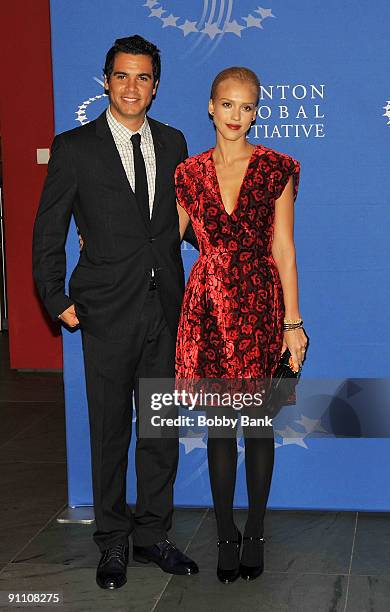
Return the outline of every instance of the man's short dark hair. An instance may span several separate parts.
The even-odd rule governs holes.
[[[103,70],[104,74],[108,81],[113,71],[114,62],[116,54],[120,52],[136,55],[147,55],[151,57],[153,70],[153,82],[155,83],[160,79],[161,67],[160,52],[156,45],[148,41],[139,35],[127,37],[115,40],[114,44],[107,53],[106,58],[105,65]]]

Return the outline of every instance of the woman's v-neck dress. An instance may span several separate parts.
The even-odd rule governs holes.
[[[290,177],[294,179],[294,201],[297,196],[300,166],[298,162],[289,156],[258,144],[253,150],[241,187],[235,208],[229,216],[223,204],[212,154],[213,149],[189,158],[178,166],[175,177],[178,202],[188,213],[199,243],[200,254],[191,271],[185,290],[178,331],[176,357],[176,377],[190,379],[251,378],[262,379],[271,377],[279,361],[283,339],[284,306],[282,289],[278,271],[271,252],[273,236],[275,201],[282,193]]]

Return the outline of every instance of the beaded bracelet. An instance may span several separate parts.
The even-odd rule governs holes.
[[[303,327],[303,320],[298,321],[300,322],[294,323],[285,323],[283,324],[283,328],[285,331],[289,330],[298,329]]]
[[[284,318],[284,324],[297,324],[302,322],[302,320],[301,318],[293,320],[291,319]]]

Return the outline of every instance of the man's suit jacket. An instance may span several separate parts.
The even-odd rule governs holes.
[[[112,339],[119,339],[135,330],[148,292],[151,268],[156,269],[156,283],[169,328],[175,338],[184,287],[184,274],[180,248],[180,241],[174,182],[175,167],[188,156],[186,142],[181,132],[149,118],[156,156],[156,190],[151,220],[138,205],[127,178],[104,112],[98,119],[86,125],[58,135],[53,142],[47,176],[34,228],[33,249],[33,273],[39,293],[53,320],[73,303],[82,328],[94,335]],[[68,298],[65,291],[66,258],[65,241],[72,213],[85,242],[79,261],[70,278]]]

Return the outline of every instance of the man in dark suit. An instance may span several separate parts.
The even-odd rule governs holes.
[[[138,35],[117,40],[107,54],[104,72],[110,103],[108,109],[95,121],[59,135],[54,139],[47,176],[34,229],[33,254],[34,277],[42,300],[53,319],[59,318],[70,327],[80,325],[82,332],[91,440],[93,488],[96,528],[94,538],[102,554],[97,571],[97,583],[103,588],[118,588],[125,583],[128,558],[128,535],[133,534],[133,558],[144,563],[155,562],[166,572],[177,574],[198,573],[198,566],[167,539],[173,511],[173,487],[178,461],[178,437],[148,438],[137,436],[136,448],[137,500],[134,515],[126,504],[127,455],[131,437],[131,396],[134,390],[137,417],[139,412],[138,379],[143,378],[168,378],[174,376],[175,339],[184,285],[184,279],[174,185],[174,169],[188,154],[183,133],[145,116],[157,89],[160,75],[160,58],[158,48]],[[65,292],[65,240],[72,213],[85,243],[79,261],[69,280],[69,298]]]

